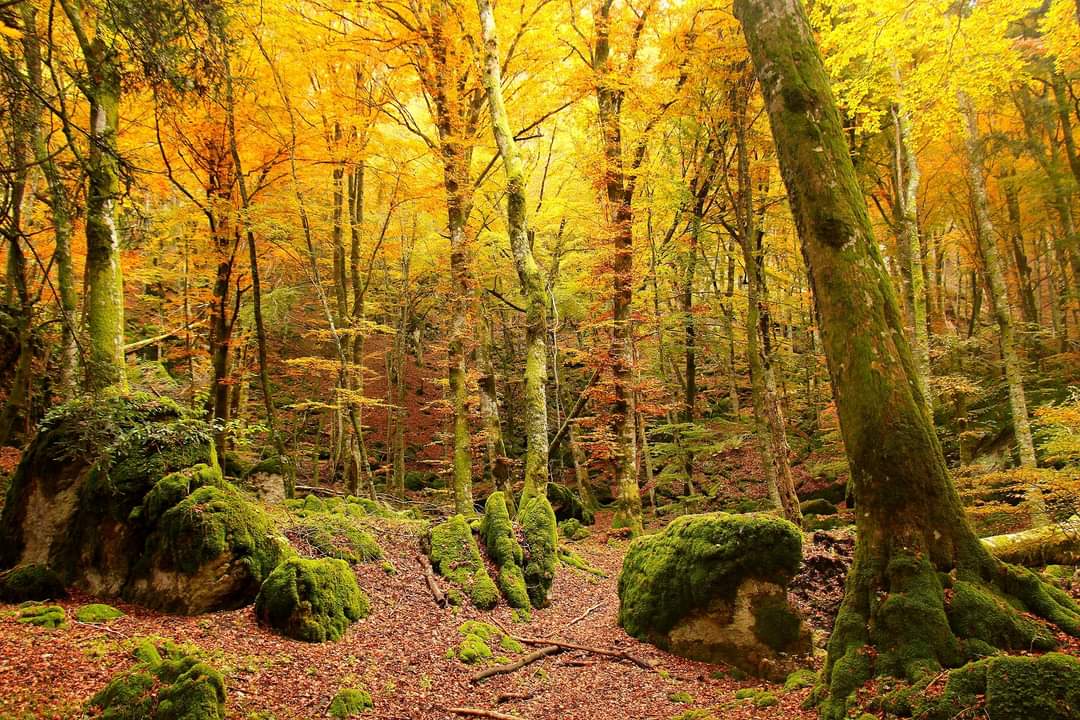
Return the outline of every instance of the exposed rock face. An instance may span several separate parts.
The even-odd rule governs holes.
[[[282,504],[287,497],[286,490],[287,478],[280,459],[274,457],[257,464],[247,471],[244,478],[244,485],[260,500],[268,504]]]
[[[14,475],[0,521],[0,568],[35,563],[50,568],[62,581],[99,596],[115,596],[169,612],[194,613],[241,606],[253,600],[263,579],[282,560],[288,544],[276,535],[267,517],[222,478],[213,453],[209,426],[188,417],[173,402],[137,395],[72,402],[49,413]]]
[[[789,522],[769,515],[730,515],[721,513],[678,517],[661,533],[636,539],[629,549],[619,580],[620,624],[632,635],[687,658],[734,665],[753,675],[779,681],[795,668],[795,658],[811,651],[811,635],[800,614],[788,602],[786,587],[799,568],[801,557],[801,532]]]

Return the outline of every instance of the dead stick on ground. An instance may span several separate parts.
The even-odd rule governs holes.
[[[588,609],[580,615],[576,617],[567,623],[565,627],[569,627],[579,622],[589,616],[593,612],[603,606],[603,603],[597,603]]]
[[[524,644],[535,645],[554,645],[566,649],[578,650],[612,658],[628,660],[642,668],[651,671],[655,670],[654,665],[625,651],[604,649],[544,638],[529,638],[514,635],[493,617],[492,622],[505,634]]]
[[[496,711],[477,708],[472,708],[462,707],[460,708],[446,708],[446,711],[454,714],[467,716],[489,718],[496,720],[523,720],[517,716],[500,713]]]
[[[495,697],[494,704],[497,705],[514,700],[521,701],[529,700],[535,696],[535,691],[530,691],[528,692],[507,692],[501,693]]]
[[[441,607],[446,607],[447,601],[445,594],[439,587],[429,560],[426,555],[421,554],[416,557],[423,570],[426,583],[436,603]]]
[[[525,656],[514,662],[503,665],[497,665],[478,672],[470,677],[470,682],[475,683],[494,675],[510,673],[554,653],[559,652],[563,649],[555,645],[548,645]]]

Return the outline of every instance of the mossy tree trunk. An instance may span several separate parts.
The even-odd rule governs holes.
[[[1032,632],[1011,639],[985,630],[986,622],[1022,625],[1017,609],[996,598],[1007,594],[1034,613],[1053,621],[1070,633],[1080,634],[1080,606],[1023,570],[997,562],[980,543],[966,517],[922,398],[900,308],[878,249],[821,58],[800,0],[736,0],[735,6],[763,92],[781,168],[809,272],[859,512],[857,546],[842,605],[832,634],[820,694],[822,716],[831,720],[846,716],[854,691],[875,674],[914,679],[962,663],[977,641],[996,647],[1032,642]],[[942,582],[972,591],[991,610],[978,622],[965,624],[945,598]]]
[[[610,410],[615,441],[615,476],[617,487],[616,507],[613,527],[628,527],[635,535],[642,530],[641,504],[638,475],[633,378],[632,318],[631,311],[633,296],[632,274],[633,258],[633,188],[624,171],[622,125],[623,85],[612,64],[610,40],[611,20],[611,2],[598,4],[594,19],[596,36],[593,49],[593,69],[597,76],[596,93],[598,105],[598,121],[603,151],[603,179],[612,244],[613,305],[610,352],[615,399]],[[644,22],[644,12],[639,21]]]
[[[120,190],[120,158],[118,144],[119,106],[121,95],[121,71],[118,53],[107,40],[104,27],[99,25],[92,37],[84,23],[81,8],[77,0],[62,0],[61,5],[78,42],[87,70],[78,83],[89,107],[88,147],[84,165],[87,181],[86,213],[85,315],[89,344],[84,372],[88,389],[95,391],[114,385],[126,389],[124,346],[124,311],[123,282],[116,214]]]
[[[515,144],[503,98],[498,38],[493,9],[490,0],[477,0],[484,42],[483,79],[486,90],[493,131],[503,161],[507,182],[507,218],[510,247],[526,308],[525,426],[526,446],[524,485],[520,505],[525,506],[529,497],[546,495],[548,476],[548,440],[546,391],[547,375],[547,351],[546,342],[548,297],[545,279],[533,255],[528,227],[526,203],[526,180],[520,155]]]
[[[977,243],[984,263],[991,306],[998,330],[1015,436],[1018,445],[1021,468],[1035,468],[1037,464],[1023,384],[1023,370],[1016,349],[1016,342],[1003,269],[998,250],[995,230],[991,219],[983,166],[983,151],[976,111],[969,97],[961,91],[958,99],[965,121],[967,161],[967,169],[973,200]]]

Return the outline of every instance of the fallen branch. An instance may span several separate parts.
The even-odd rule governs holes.
[[[508,692],[500,693],[494,700],[494,704],[499,705],[511,701],[524,701],[535,697],[535,691],[531,691],[527,692]]]
[[[454,714],[466,716],[489,718],[496,720],[523,720],[517,716],[500,713],[496,711],[477,708],[459,707],[461,708],[446,708],[447,712]]]
[[[591,647],[563,641],[544,638],[530,638],[513,635],[495,619],[490,620],[507,635],[521,643],[531,645],[556,646],[562,649],[576,650],[616,659],[627,660],[644,669],[651,671],[655,669],[652,664],[625,651]]]
[[[541,648],[511,663],[500,665],[496,665],[480,671],[470,677],[470,682],[476,683],[491,676],[510,673],[554,653],[559,652],[564,649],[552,644]]]
[[[174,329],[159,335],[130,343],[124,346],[123,351],[125,355],[135,352],[143,348],[157,343],[180,333],[185,330],[197,327],[205,323],[203,320],[200,320]]]
[[[1059,524],[1042,526],[1010,534],[982,538],[982,542],[992,554],[1002,561],[1031,567],[1050,564],[1073,565],[1080,561],[1080,518],[1075,515]]]
[[[418,562],[423,569],[426,583],[436,603],[440,607],[447,607],[447,599],[445,594],[438,585],[433,569],[427,556],[423,554],[417,556]]]
[[[574,625],[582,620],[586,618],[596,610],[603,606],[602,602],[594,605],[589,608],[566,624],[565,627],[569,627]]]
[[[315,486],[299,485],[295,485],[294,487],[296,491],[305,491],[314,494],[322,494],[332,496],[343,497],[345,493],[331,488]]]

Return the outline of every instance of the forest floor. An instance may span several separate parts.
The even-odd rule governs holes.
[[[390,575],[378,561],[359,565],[356,576],[372,600],[372,612],[337,643],[309,644],[282,638],[257,624],[252,607],[193,617],[171,616],[114,601],[127,615],[104,626],[75,623],[74,609],[95,599],[77,594],[59,603],[68,611],[69,626],[53,631],[16,623],[10,606],[0,605],[0,720],[82,717],[84,703],[117,672],[132,664],[131,638],[154,636],[197,645],[226,676],[230,719],[275,719],[325,718],[331,698],[343,687],[363,687],[371,693],[376,709],[364,717],[418,720],[455,718],[446,708],[461,706],[492,709],[526,720],[672,719],[691,709],[706,709],[727,720],[754,718],[814,718],[816,713],[799,709],[809,690],[788,691],[751,679],[738,682],[718,666],[681,659],[630,638],[617,624],[617,577],[629,541],[607,533],[608,516],[601,514],[590,538],[574,544],[576,552],[607,575],[601,578],[567,566],[559,569],[548,608],[534,611],[528,623],[516,622],[506,606],[484,614],[472,608],[442,609],[433,602],[417,560],[419,539],[414,525],[385,522],[375,530],[385,556],[397,569]],[[516,635],[558,639],[587,646],[623,650],[655,664],[654,670],[588,653],[564,652],[474,685],[468,678],[479,669],[448,657],[447,650],[461,642],[458,626],[469,618],[489,621],[492,617]],[[767,708],[734,697],[741,687],[774,691],[780,704]],[[837,589],[823,590],[817,581],[809,581],[822,605],[838,600]],[[811,613],[812,624],[832,624],[827,612]],[[528,698],[500,701],[505,694]]]

